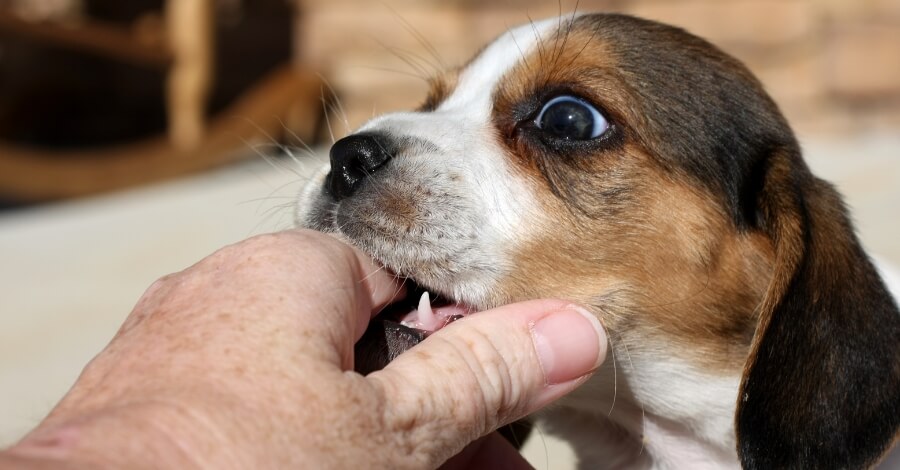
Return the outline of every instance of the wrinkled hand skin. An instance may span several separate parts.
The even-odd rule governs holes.
[[[355,364],[355,370],[364,375],[382,369],[391,361],[425,339],[426,335],[424,331],[411,328],[389,320],[375,319],[368,326],[364,334],[356,344],[354,348]],[[498,429],[498,433],[514,449],[521,449],[525,441],[530,435],[533,428],[533,423],[525,418]]]
[[[110,345],[85,369],[77,385],[53,412],[46,422],[13,450],[23,455],[46,451],[61,458],[76,453],[87,455],[97,463],[112,457],[121,461],[102,463],[111,466],[133,462],[127,452],[111,456],[85,448],[99,443],[107,447],[115,440],[160,444],[153,449],[163,467],[246,468],[302,468],[305,462],[318,462],[318,468],[347,468],[365,461],[373,468],[432,468],[448,457],[419,446],[413,433],[398,432],[410,422],[389,415],[381,382],[348,371],[352,363],[352,344],[361,334],[371,312],[390,301],[399,290],[393,279],[373,266],[365,266],[350,248],[325,236],[307,232],[288,232],[258,237],[224,249],[184,271],[159,280],[146,292]],[[109,420],[133,426],[147,436],[92,435]],[[360,313],[355,325],[340,324],[348,310]],[[335,337],[342,331],[356,332],[353,338]],[[368,276],[362,284],[347,281]],[[85,417],[84,410],[103,410]],[[317,249],[297,250],[310,245]]]
[[[351,364],[353,342],[361,333],[370,312],[391,300],[400,288],[385,273],[372,275],[363,283],[348,282],[376,269],[362,265],[358,256],[343,244],[314,233],[288,232],[258,237],[220,251],[184,271],[158,280],[144,295],[109,346],[85,369],[76,387],[52,413],[47,421],[23,442],[25,451],[48,446],[61,455],[76,447],[92,445],[92,421],[156,418],[136,424],[149,435],[142,442],[169,441],[179,452],[173,455],[168,448],[158,449],[160,456],[173,466],[216,468],[298,468],[311,459],[333,467],[346,467],[348,462],[370,462],[394,468],[429,466],[432,456],[421,454],[414,444],[398,439],[403,435],[392,431],[392,417],[384,415],[384,390],[375,382],[347,371]],[[91,409],[103,410],[99,415],[79,418],[79,424],[67,423],[72,415]],[[339,324],[347,318],[341,311],[360,312],[356,325]],[[340,331],[358,332],[354,338],[334,337]],[[305,320],[310,316],[318,318],[314,325]],[[317,249],[297,250],[308,245]],[[133,442],[136,436],[121,437]],[[55,423],[66,423],[60,430]]]
[[[584,336],[577,355],[560,363],[555,382],[548,382],[533,342],[534,326],[545,318],[566,319],[572,331],[559,330],[567,346],[593,318],[563,300],[537,300],[500,307],[451,324],[382,369],[365,376],[354,371],[354,346],[374,314],[405,293],[396,280],[362,253],[327,235],[306,231],[290,231],[256,237],[223,249],[185,270],[161,279],[147,290],[109,345],[87,366],[69,393],[42,423],[14,447],[0,452],[0,469],[161,468],[393,468],[531,468],[493,429],[533,412],[583,384],[605,357],[605,338],[597,324],[598,337]]]

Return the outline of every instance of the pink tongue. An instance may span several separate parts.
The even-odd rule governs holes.
[[[401,319],[401,324],[408,327],[425,331],[431,333],[440,329],[456,319],[455,317],[468,315],[471,311],[463,306],[455,304],[438,307],[431,307],[428,293],[426,291],[421,298],[417,309],[411,311]]]

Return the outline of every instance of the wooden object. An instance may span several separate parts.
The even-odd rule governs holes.
[[[169,123],[169,135],[173,145],[181,149],[189,149],[197,145],[202,139],[205,125],[204,120],[206,100],[211,87],[213,63],[213,6],[211,0],[169,0],[166,4],[166,27],[168,42],[173,58],[167,81],[167,107]]]
[[[76,24],[61,24],[27,21],[0,9],[0,31],[17,36],[52,45],[105,56],[121,61],[137,65],[164,68],[168,66],[173,58],[166,43],[146,42],[130,28],[94,21],[83,21]]]
[[[129,27],[88,20],[72,24],[27,21],[0,9],[0,31],[58,47],[100,55],[136,65],[166,70],[166,106],[169,135],[131,144],[99,149],[64,151],[43,151],[0,143],[0,197],[23,201],[50,200],[90,194],[163,179],[233,161],[250,153],[249,144],[262,140],[269,141],[287,131],[306,140],[313,140],[323,113],[321,78],[301,66],[285,66],[261,80],[228,108],[207,122],[206,105],[213,84],[214,54],[214,0],[167,0],[163,16],[151,15]]]
[[[118,60],[143,66],[167,68],[167,111],[169,134],[172,144],[181,149],[188,149],[198,144],[203,137],[206,101],[212,85],[214,39],[213,30],[213,0],[167,0],[162,34],[139,34],[138,29],[90,21],[69,24],[25,20],[0,9],[0,30],[40,42],[106,56]],[[147,37],[165,38],[162,42],[146,42]]]
[[[207,132],[194,148],[187,150],[172,146],[166,137],[113,148],[86,151],[44,152],[0,144],[0,190],[3,196],[33,201],[58,199],[123,188],[205,169],[242,158],[250,151],[249,146],[260,141],[268,142],[286,130],[282,119],[294,112],[295,121],[304,125],[290,130],[302,137],[314,136],[321,115],[320,80],[314,73],[289,67],[274,72],[209,123]]]

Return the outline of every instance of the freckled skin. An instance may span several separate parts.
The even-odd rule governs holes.
[[[10,449],[0,451],[0,470],[35,470],[49,468],[434,468],[447,461],[447,470],[472,467],[471,463],[500,454],[511,457],[512,468],[528,468],[502,440],[486,440],[466,447],[502,425],[535,411],[581,384],[590,370],[574,370],[574,377],[557,389],[547,390],[530,334],[506,334],[510,320],[526,325],[573,307],[568,302],[541,300],[484,312],[464,325],[442,330],[418,346],[418,352],[399,358],[384,369],[364,376],[354,371],[353,347],[373,315],[405,291],[395,278],[359,251],[327,235],[308,231],[293,231],[256,237],[221,250],[188,269],[158,281],[144,295],[112,342],[88,365],[72,389],[39,427]],[[605,338],[598,329],[584,353],[595,363],[604,360]]]
[[[172,435],[164,440],[182,440],[190,455],[159,455],[177,468],[192,460],[212,468],[253,467],[260,456],[225,452],[206,452],[191,446],[203,444],[192,436],[212,432],[228,441],[250,440],[278,442],[291,437],[285,433],[300,422],[305,430],[321,428],[320,439],[305,435],[294,443],[295,454],[310,456],[329,451],[360,461],[385,453],[394,445],[368,436],[364,442],[352,435],[370,434],[383,424],[362,412],[338,416],[320,412],[324,409],[378,410],[380,392],[358,376],[346,376],[337,381],[326,380],[329,375],[340,372],[298,359],[310,353],[304,345],[323,343],[322,329],[312,330],[301,321],[306,305],[330,305],[340,309],[373,309],[369,301],[359,305],[340,305],[355,298],[342,293],[360,286],[347,285],[316,292],[299,285],[286,285],[270,272],[273,265],[283,266],[284,248],[291,245],[280,238],[298,235],[267,236],[251,241],[250,249],[227,248],[183,272],[168,277],[154,285],[137,305],[135,311],[104,354],[97,357],[83,373],[78,385],[50,415],[48,425],[64,421],[77,410],[105,407],[110,401],[125,400],[124,411],[113,417],[127,421],[145,419],[135,410],[152,409],[162,426],[148,426],[148,443],[159,439],[158,432]],[[347,259],[347,263],[359,263],[334,241],[323,252],[298,253],[287,267],[305,271],[307,265],[334,266],[334,257]],[[303,466],[289,453],[266,456],[273,469]],[[386,293],[399,291],[388,276],[371,279],[380,284],[383,296],[372,301],[381,304],[390,300]],[[339,322],[347,315],[330,315],[326,312],[309,312],[320,316],[326,330],[347,331],[347,325],[335,324],[328,326],[329,318]],[[152,390],[144,390],[144,381],[132,379],[137,376],[155,377]],[[256,409],[283,410],[262,420]],[[226,420],[239,419],[241,427],[227,426]],[[260,361],[247,363],[247,355],[260,355]],[[319,296],[329,296],[328,303],[311,301]],[[341,358],[332,358],[347,365],[349,350]],[[340,442],[360,442],[354,449]],[[323,360],[333,353],[322,347]],[[296,407],[296,401],[306,402],[308,406]],[[82,436],[78,442],[89,442],[89,436]],[[337,426],[334,420],[350,419]],[[295,312],[300,315],[284,315],[279,312]],[[207,313],[214,318],[212,329]],[[228,409],[226,416],[216,410]]]

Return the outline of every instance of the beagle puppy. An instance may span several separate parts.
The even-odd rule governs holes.
[[[565,298],[590,308],[608,329],[612,358],[587,384],[538,417],[548,430],[572,441],[583,468],[699,469],[704,468],[862,468],[874,466],[900,437],[900,313],[854,233],[841,198],[831,185],[813,176],[782,113],[747,68],[709,43],[678,28],[622,15],[585,13],[529,24],[507,31],[463,67],[434,78],[428,98],[418,110],[378,116],[330,148],[331,162],[302,193],[297,216],[299,225],[338,233],[410,283],[411,306],[393,322],[376,322],[361,347],[365,355],[399,353],[450,321],[503,304],[535,298]]]

